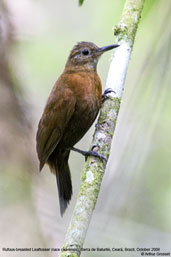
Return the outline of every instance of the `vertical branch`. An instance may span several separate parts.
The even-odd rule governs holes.
[[[106,86],[108,88],[112,88],[114,91],[104,103],[101,109],[99,117],[91,145],[91,149],[103,155],[108,160],[113,135],[115,128],[123,90],[129,62],[135,37],[145,0],[126,0],[121,20],[118,26],[114,27],[114,33],[116,36],[116,43],[120,43],[120,47],[115,50],[114,53],[109,70]],[[61,252],[60,257],[76,257],[80,256],[88,227],[93,211],[95,207],[106,166],[106,163],[102,163],[98,158],[89,157],[82,172],[81,183],[80,189],[73,215],[66,235],[65,244]]]

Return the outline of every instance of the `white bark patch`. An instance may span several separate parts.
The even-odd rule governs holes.
[[[119,41],[120,45],[117,49],[115,49],[111,64],[109,70],[107,82],[106,84],[106,88],[112,88],[115,92],[115,97],[117,97],[121,98],[123,90],[123,88],[126,76],[128,66],[130,58],[131,52],[131,48],[129,43],[127,42],[120,42]]]
[[[92,172],[90,171],[88,171],[86,175],[86,177],[85,182],[86,182],[90,184],[93,182],[94,178],[94,176]]]
[[[106,136],[104,133],[105,132],[99,131],[97,135],[97,140],[100,140],[98,141],[103,142],[105,140]]]
[[[107,116],[112,117],[116,117],[117,115],[117,114],[116,110],[112,109],[109,111],[109,115]]]

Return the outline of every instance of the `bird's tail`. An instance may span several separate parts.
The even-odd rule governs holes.
[[[47,163],[48,163],[49,166],[52,173],[56,174],[57,185],[58,189],[59,199],[60,208],[61,216],[63,215],[68,205],[72,195],[72,187],[71,176],[69,167],[68,162],[70,151],[66,150],[65,151],[61,151],[55,154],[55,150],[49,158]]]

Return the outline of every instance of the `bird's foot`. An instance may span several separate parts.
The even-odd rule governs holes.
[[[88,156],[93,156],[99,158],[103,163],[104,161],[107,162],[106,158],[102,155],[94,151],[90,150],[91,151],[86,151],[78,149],[74,147],[70,148],[70,150],[72,150],[81,154],[84,156],[85,156],[85,160],[87,161]]]
[[[108,94],[114,92],[112,93],[116,93],[113,89],[109,88],[107,88],[104,92],[102,96],[102,102],[103,104],[105,100],[109,97]]]

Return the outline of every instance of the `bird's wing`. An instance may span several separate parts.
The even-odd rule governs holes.
[[[37,151],[40,162],[40,170],[41,170],[49,157],[56,147],[59,142],[68,123],[73,113],[74,113],[76,100],[74,95],[72,91],[67,87],[63,86],[55,86],[51,93],[49,97],[42,116],[38,126],[37,137],[36,135],[37,147]]]

